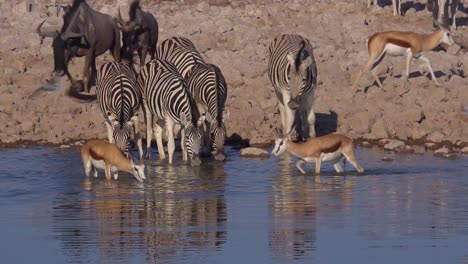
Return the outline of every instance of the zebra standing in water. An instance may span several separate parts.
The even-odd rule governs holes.
[[[132,47],[122,48],[122,60],[120,63],[116,62],[109,62],[102,65],[97,73],[96,82],[96,91],[98,103],[106,121],[109,142],[115,143],[124,154],[129,155],[130,139],[133,130],[135,140],[137,144],[141,161],[143,154],[141,138],[139,135],[138,122],[138,113],[141,101],[141,93],[137,86],[137,77],[132,65],[133,59],[133,51]]]
[[[165,157],[162,141],[162,135],[163,125],[165,122],[168,142],[169,163],[172,164],[175,149],[174,134],[174,126],[179,123],[182,127],[181,134],[181,144],[184,160],[191,159],[191,165],[200,165],[199,153],[201,144],[202,137],[197,124],[199,117],[198,112],[190,97],[186,83],[173,64],[163,60],[155,59],[146,64],[141,70],[138,81],[142,94],[147,130],[147,150],[146,157],[150,159],[150,146],[152,130],[153,128],[160,159],[164,159]]]
[[[227,85],[221,71],[217,66],[210,64],[197,64],[188,75],[187,80],[190,93],[201,115],[205,115],[209,125],[208,127],[204,127],[205,131],[205,144],[207,144],[208,151],[211,149],[216,160],[225,160],[224,149],[224,142],[226,134],[226,129],[223,120],[223,114],[227,93]],[[211,141],[211,134],[213,134],[213,141]]]
[[[315,137],[315,114],[312,106],[314,98],[314,91],[317,86],[317,70],[312,46],[308,40],[298,35],[280,35],[275,38],[269,47],[269,53],[268,74],[279,102],[279,109],[284,133],[288,135],[293,128],[293,124],[297,128],[299,120],[296,120],[296,111],[298,111],[300,121],[300,125],[302,132],[300,136],[304,140],[310,137]]]

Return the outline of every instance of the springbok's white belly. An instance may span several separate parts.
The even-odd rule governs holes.
[[[394,44],[388,43],[385,47],[385,52],[387,55],[394,56],[400,56],[407,55],[411,50],[410,48],[402,47]]]
[[[343,155],[342,154],[341,149],[336,150],[338,151],[327,153],[323,153],[321,156],[321,161],[324,162],[334,162],[342,158]],[[315,159],[313,158],[305,158],[304,160],[308,162],[315,162]]]
[[[105,164],[104,160],[96,160],[92,158],[91,159],[91,163],[94,167],[98,169],[105,170]],[[118,171],[118,170],[115,166],[111,166],[111,172],[113,173]]]

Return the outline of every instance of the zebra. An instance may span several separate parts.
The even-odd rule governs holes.
[[[276,37],[269,46],[269,52],[268,75],[274,89],[279,102],[279,109],[284,133],[289,136],[294,125],[297,129],[297,123],[300,124],[302,132],[300,136],[304,140],[310,137],[315,137],[315,114],[312,106],[314,98],[314,91],[317,86],[317,70],[312,46],[307,39],[299,35],[290,35],[284,34]],[[296,111],[299,110],[298,114],[299,118],[296,118]]]
[[[187,80],[190,93],[201,115],[206,117],[206,121],[208,121],[209,126],[205,128],[205,138],[204,142],[213,150],[213,154],[216,160],[225,160],[224,149],[224,142],[226,134],[226,129],[223,120],[223,112],[227,95],[227,85],[221,71],[217,66],[210,64],[201,64],[199,63],[193,67],[191,73],[188,74]],[[211,134],[213,134],[213,141],[211,141]]]
[[[141,93],[138,87],[136,74],[132,66],[133,56],[133,49],[130,54],[124,54],[121,62],[108,62],[102,65],[96,75],[96,88],[97,100],[100,106],[101,111],[105,118],[109,142],[115,143],[122,152],[129,156],[129,149],[131,145],[130,138],[133,130],[135,136],[135,140],[138,147],[140,159],[141,161],[143,154],[142,145],[138,127],[138,113],[141,102]],[[121,53],[125,53],[123,48]]]
[[[184,160],[191,159],[191,165],[200,165],[201,163],[199,156],[202,136],[197,124],[199,115],[189,94],[186,82],[178,72],[174,65],[164,60],[154,59],[146,64],[141,70],[138,79],[138,84],[141,90],[143,101],[143,109],[145,113],[145,118],[147,130],[147,147],[146,158],[150,159],[150,147],[152,130],[153,128],[160,159],[164,159],[165,155],[162,143],[162,133],[163,125],[165,122],[168,142],[169,164],[172,164],[175,147],[174,138],[174,126],[179,123],[182,127],[181,134],[181,146]]]
[[[182,37],[173,37],[163,41],[158,47],[157,51],[157,55],[159,59],[168,61],[172,63],[183,78],[186,78],[189,73],[194,66],[200,63],[205,63],[203,59],[193,43],[189,39]]]

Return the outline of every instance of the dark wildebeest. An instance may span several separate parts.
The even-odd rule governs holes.
[[[151,13],[142,11],[138,0],[134,1],[130,6],[129,13],[130,21],[124,22],[119,11],[117,21],[122,31],[123,47],[129,49],[137,50],[140,58],[140,67],[144,66],[147,53],[150,52],[151,59],[155,58],[156,47],[158,39],[158,24],[155,18]],[[127,54],[130,50],[126,50]]]
[[[72,58],[85,56],[85,63],[83,77],[84,92],[89,93],[90,79],[90,75],[96,71],[95,58],[109,50],[112,54],[115,61],[120,61],[120,31],[113,18],[109,15],[98,12],[94,10],[87,4],[85,0],[75,0],[72,6],[65,8],[64,23],[60,32],[42,32],[39,24],[38,31],[39,35],[43,38],[49,36],[54,38],[53,44],[54,56],[54,76],[60,76],[67,75],[74,87],[77,82],[68,71],[67,65]]]

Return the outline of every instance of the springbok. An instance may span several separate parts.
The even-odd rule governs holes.
[[[117,180],[118,176],[118,171],[124,171],[133,175],[138,181],[143,182],[146,178],[144,172],[145,167],[144,164],[138,165],[134,164],[133,159],[127,160],[117,146],[104,140],[96,139],[90,139],[81,147],[81,154],[86,176],[89,177],[92,169],[94,170],[94,176],[97,177],[98,173],[97,169],[104,169],[107,180],[111,180],[111,173],[115,174],[113,179]]]
[[[360,173],[364,173],[364,169],[357,163],[354,152],[354,146],[353,142],[349,137],[339,134],[331,134],[314,138],[310,138],[308,141],[301,143],[296,143],[289,140],[287,135],[283,135],[282,131],[277,129],[276,132],[275,146],[272,152],[273,155],[278,156],[285,152],[286,150],[293,155],[301,159],[296,163],[296,167],[305,175],[305,171],[301,166],[302,164],[310,162],[316,162],[315,173],[319,175],[321,168],[321,161],[333,163],[334,169],[339,173],[344,172],[340,164],[343,155],[350,164]]]
[[[449,45],[455,44],[450,34],[449,29],[441,28],[439,30],[431,34],[420,34],[412,32],[388,31],[375,33],[372,37],[367,40],[367,44],[368,52],[370,57],[366,65],[361,68],[353,85],[352,88],[355,89],[359,81],[364,73],[370,70],[379,87],[383,89],[382,84],[373,70],[382,61],[384,56],[388,54],[390,56],[407,56],[406,71],[404,78],[406,83],[409,75],[410,64],[413,57],[421,60],[425,62],[429,68],[432,79],[437,85],[441,85],[437,81],[429,61],[423,54],[425,52],[430,51],[442,43]]]

